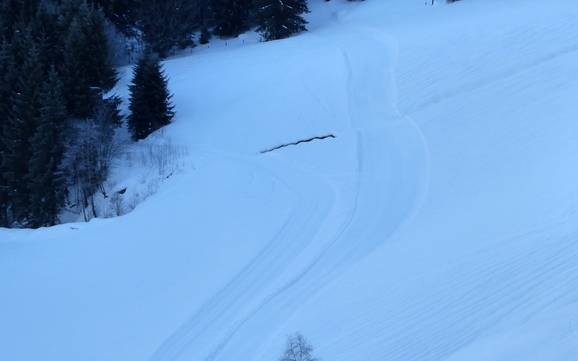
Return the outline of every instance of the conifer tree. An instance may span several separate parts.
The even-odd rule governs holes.
[[[213,7],[212,7],[215,26],[214,33],[222,37],[235,37],[248,29],[250,25],[250,16],[251,0],[214,0]]]
[[[27,181],[28,165],[31,155],[31,139],[35,129],[38,112],[38,84],[42,84],[43,72],[42,74],[43,65],[36,45],[31,43],[25,60],[18,72],[18,77],[11,95],[11,109],[6,120],[3,134],[5,149],[2,166],[7,189],[7,194],[10,199],[11,214],[14,221],[21,223],[26,220],[28,213],[28,198],[29,190]]]
[[[137,23],[137,27],[143,35],[144,40],[148,48],[163,58],[167,57],[173,49],[182,49],[186,47],[194,45],[193,40],[193,34],[197,25],[196,20],[198,16],[198,8],[193,0],[145,0],[138,11],[139,14]]]
[[[40,0],[2,0],[0,3],[0,38],[10,40],[15,33],[17,28],[22,28],[29,24],[31,19],[35,16]]]
[[[90,116],[93,110],[96,100],[102,92],[112,89],[116,82],[116,73],[110,62],[106,37],[104,30],[104,19],[101,12],[97,9],[91,9],[84,3],[70,24],[64,46],[64,65],[63,69],[66,92],[68,96],[67,107],[71,115],[78,118],[86,118]]]
[[[64,202],[65,190],[65,183],[58,167],[62,158],[63,150],[63,137],[66,118],[66,109],[62,83],[56,71],[53,69],[44,83],[39,96],[39,115],[35,132],[31,140],[31,156],[27,178],[29,191],[28,220],[27,224],[32,227],[50,226],[56,224],[60,210]]]
[[[11,44],[4,42],[0,44],[0,133],[2,129],[2,126],[6,121],[10,108],[10,102],[11,90],[13,86],[13,82],[16,74],[15,61]]]
[[[86,56],[84,50],[89,46],[83,30],[82,19],[77,17],[71,22],[64,44],[64,60],[63,73],[67,97],[67,108],[69,113],[76,118],[85,118],[89,116],[92,110],[94,93],[90,86],[89,79],[90,70],[85,68],[85,65],[91,62]]]
[[[6,170],[4,164],[4,159],[7,153],[5,131],[11,111],[11,104],[12,90],[16,76],[16,69],[14,59],[12,52],[12,47],[6,41],[0,45],[0,227],[5,227],[10,225],[8,210],[10,205],[8,194],[8,189],[6,177]]]
[[[146,138],[152,132],[170,123],[174,115],[173,107],[170,101],[171,97],[168,90],[167,85],[168,81],[164,73],[157,57],[148,52],[146,52],[133,70],[133,79],[129,88],[130,92],[130,103],[129,108],[131,113],[128,118],[128,124],[134,139],[138,140]]]
[[[35,41],[40,50],[43,61],[46,66],[45,72],[47,75],[51,65],[60,64],[63,58],[62,35],[64,32],[59,23],[59,19],[54,12],[54,8],[50,6],[48,2],[43,2],[40,4],[34,19],[30,22],[31,33]]]
[[[257,30],[262,36],[265,41],[281,39],[286,38],[292,35],[306,30],[307,21],[301,15],[309,12],[306,0],[256,0],[255,5],[255,15],[258,26]]]
[[[201,29],[199,40],[199,43],[203,45],[207,44],[209,43],[211,38],[211,34],[207,27],[205,26],[204,25]]]
[[[117,81],[117,74],[111,62],[109,51],[108,40],[106,36],[105,25],[106,20],[102,12],[99,8],[93,7],[82,17],[84,36],[87,46],[85,50],[85,54],[87,62],[84,69],[89,72],[88,82],[91,87],[99,88],[104,91],[109,91],[114,87]]]
[[[211,33],[209,29],[210,25],[212,21],[212,10],[211,1],[207,0],[199,0],[197,6],[198,19],[197,20],[200,30],[199,43],[203,45],[209,43],[211,38]]]
[[[142,0],[90,0],[91,3],[101,8],[106,16],[117,28],[121,32],[126,35],[133,35],[133,28],[136,22],[137,10],[142,3]]]

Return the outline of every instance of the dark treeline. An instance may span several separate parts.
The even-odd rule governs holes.
[[[114,129],[122,122],[118,111],[119,99],[105,96],[116,84],[117,76],[110,60],[108,40],[106,34],[107,20],[100,8],[81,1],[3,0],[0,5],[0,115],[0,225],[38,227],[57,223],[59,214],[66,202],[73,203],[80,209],[87,205],[107,174],[107,155],[102,150],[111,145]]]
[[[13,227],[39,227],[57,224],[63,208],[80,210],[86,220],[97,215],[93,197],[104,185],[116,147],[114,140],[115,129],[123,123],[119,110],[120,98],[108,95],[117,83],[117,75],[111,59],[110,34],[114,34],[112,19],[129,26],[126,19],[110,18],[100,5],[82,0],[2,0],[0,7],[0,226]],[[130,116],[147,125],[136,125],[143,130],[133,136],[139,140],[169,122],[173,115],[167,90],[167,81],[162,72],[157,57],[147,52],[146,59],[145,76],[137,79],[135,87],[148,89],[134,94],[130,101],[140,105],[134,109],[143,113]]]
[[[139,44],[140,59],[134,69],[130,92],[128,127],[135,140],[144,139],[152,132],[169,123],[174,114],[167,88],[167,79],[158,61],[180,49],[210,42],[213,35],[223,38],[235,37],[252,28],[256,29],[265,41],[281,39],[306,30],[307,21],[302,16],[309,11],[306,0],[0,0],[0,227],[39,227],[57,224],[63,208],[74,209],[83,213],[85,219],[97,216],[93,197],[99,191],[106,195],[103,188],[116,147],[114,140],[115,129],[124,122],[119,110],[120,99],[110,94],[117,82],[114,44]]]
[[[109,19],[123,33],[128,36],[139,36],[150,49],[162,57],[169,55],[173,50],[193,46],[196,33],[198,43],[207,43],[212,35],[225,38],[235,37],[253,27],[257,27],[264,40],[281,39],[305,30],[306,21],[301,16],[308,11],[307,0],[230,0],[90,0],[101,7]]]
[[[307,0],[128,0],[0,0],[0,38],[4,39],[13,37],[18,28],[44,17],[44,21],[52,22],[47,14],[56,15],[56,25],[62,28],[69,25],[81,7],[94,10],[108,22],[114,26],[115,30],[129,38],[140,39],[150,49],[162,58],[170,55],[172,51],[194,45],[195,40],[201,43],[206,43],[212,35],[223,37],[235,37],[251,28],[256,28],[266,40],[281,39],[306,30],[306,22],[302,15],[308,12]],[[41,21],[38,27],[47,25]],[[39,9],[45,13],[38,15]],[[56,40],[52,37],[48,40]]]

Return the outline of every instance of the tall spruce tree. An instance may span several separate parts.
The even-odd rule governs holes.
[[[193,34],[197,26],[198,7],[193,0],[144,0],[138,11],[138,15],[137,27],[143,35],[144,40],[148,48],[163,58],[167,57],[173,49],[181,49],[193,45]]]
[[[6,173],[6,169],[4,164],[7,153],[6,137],[4,135],[9,119],[11,112],[11,106],[12,90],[17,76],[15,63],[11,45],[5,42],[0,45],[0,227],[6,227],[10,225],[9,213],[8,212],[10,205],[8,193],[9,188],[7,184]]]
[[[26,181],[28,173],[28,166],[31,156],[31,139],[35,129],[38,116],[38,84],[42,84],[43,72],[43,67],[37,46],[31,43],[25,60],[18,72],[18,77],[11,95],[11,109],[7,118],[3,133],[5,148],[2,166],[7,189],[7,194],[10,199],[10,213],[14,222],[21,224],[25,222],[28,215],[28,201],[29,187]]]
[[[40,0],[2,0],[0,3],[0,38],[10,40],[17,31],[27,26],[34,17],[37,11]]]
[[[142,6],[142,0],[89,0],[91,4],[96,5],[101,8],[106,16],[117,28],[121,32],[126,35],[133,35],[135,22],[136,23],[139,6]]]
[[[134,139],[139,140],[145,138],[154,131],[170,123],[174,115],[173,107],[170,100],[171,98],[167,86],[168,80],[164,73],[157,57],[149,52],[146,52],[133,70],[133,79],[129,88],[130,92],[130,103],[129,108],[131,113],[128,118],[128,124]]]
[[[44,71],[47,75],[52,65],[61,63],[63,57],[62,34],[64,32],[60,25],[54,5],[51,6],[49,2],[41,2],[34,18],[30,23],[31,33],[42,55],[46,68]]]
[[[224,37],[235,37],[247,30],[250,26],[250,16],[251,0],[214,0],[212,8],[213,12],[213,19],[215,23],[214,33],[219,36]]]
[[[258,26],[257,30],[265,41],[276,40],[286,38],[292,35],[306,30],[307,21],[301,15],[309,12],[306,0],[255,0],[255,15]]]
[[[91,115],[97,99],[102,92],[110,90],[116,84],[116,73],[110,61],[104,26],[104,19],[99,9],[90,7],[84,2],[80,8],[78,13],[73,19],[68,29],[68,33],[64,43],[64,65],[62,69],[67,96],[67,108],[70,114],[78,118],[86,118]]]
[[[117,74],[112,64],[105,27],[106,20],[102,11],[98,7],[93,7],[88,10],[86,14],[82,17],[84,35],[87,46],[85,53],[86,58],[85,71],[89,72],[88,80],[91,87],[99,88],[103,91],[109,91],[114,87],[117,81]]]
[[[39,93],[39,115],[36,130],[31,140],[31,156],[27,178],[29,193],[28,216],[27,225],[35,228],[43,226],[50,226],[56,224],[58,220],[58,215],[64,202],[65,192],[65,182],[62,174],[59,170],[59,165],[61,161],[64,147],[63,136],[67,116],[62,83],[56,71],[51,70]]]
[[[86,118],[91,114],[94,98],[94,89],[90,88],[89,77],[90,70],[85,69],[85,65],[91,62],[87,57],[84,51],[88,44],[83,28],[82,19],[77,17],[71,22],[65,41],[64,46],[65,50],[64,55],[64,60],[63,73],[67,97],[67,108],[69,113],[76,118]]]
[[[197,21],[200,31],[199,43],[203,45],[209,43],[211,38],[211,34],[210,27],[213,22],[212,1],[208,0],[197,0],[197,15],[198,13]]]

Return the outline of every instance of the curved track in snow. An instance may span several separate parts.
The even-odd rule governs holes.
[[[388,239],[410,218],[423,195],[427,182],[427,150],[421,132],[411,120],[400,116],[397,110],[396,87],[393,75],[396,57],[395,43],[370,29],[348,33],[343,31],[344,36],[332,39],[342,50],[346,92],[351,132],[356,140],[355,151],[357,155],[356,192],[350,214],[328,238],[317,235],[321,225],[330,221],[332,200],[331,179],[320,179],[320,175],[289,167],[286,163],[271,159],[256,158],[245,160],[259,162],[283,180],[294,193],[295,202],[292,214],[278,234],[252,262],[161,345],[149,361],[253,359],[257,354],[260,346],[259,341],[267,338],[274,330],[263,328],[264,324],[282,325],[292,314],[298,305],[314,295],[337,275],[354,264]],[[295,270],[286,268],[292,261],[298,259],[300,251],[311,243],[320,244],[318,254]]]
[[[329,361],[576,361],[578,353],[578,146],[577,102],[578,74],[578,3],[562,0],[470,0],[431,8],[416,0],[368,0],[362,3],[318,0],[321,11],[311,13],[311,32],[283,41],[264,44],[245,44],[245,36],[229,47],[216,39],[206,53],[165,62],[179,116],[157,141],[194,148],[181,175],[172,177],[157,193],[126,217],[36,230],[0,230],[0,320],[0,360],[27,361],[123,360],[128,361],[271,361],[281,352],[286,335],[300,330],[312,341],[317,356]],[[138,193],[158,176],[131,165],[113,177]],[[337,135],[334,140],[304,144],[263,155],[254,154],[260,150],[292,140],[330,133]],[[149,143],[130,145],[133,163]]]
[[[267,173],[274,173],[293,195],[292,211],[279,231],[249,264],[220,291],[216,294],[194,315],[188,320],[156,351],[151,360],[177,360],[192,345],[202,353],[213,347],[214,341],[223,330],[223,326],[234,322],[252,303],[255,297],[281,274],[287,266],[311,240],[310,235],[315,234],[330,208],[333,201],[332,194],[323,181],[313,175],[308,175],[285,164],[283,168],[275,169],[271,166],[267,167]],[[232,157],[256,169],[263,168],[263,165],[235,156],[221,154],[217,156]]]

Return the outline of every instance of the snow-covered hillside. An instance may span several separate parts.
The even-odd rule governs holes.
[[[126,216],[37,230],[0,230],[0,361],[261,361],[278,359],[288,335],[300,330],[316,346],[316,355],[327,361],[466,361],[491,360],[549,361],[578,360],[578,75],[578,3],[568,0],[465,0],[451,5],[425,6],[422,0],[369,0],[358,2],[314,0],[309,33],[279,42],[239,41],[196,50],[191,55],[165,61],[178,114],[160,138],[186,150],[180,171],[163,182],[156,193]],[[260,152],[282,144],[329,134],[336,136],[265,153]],[[129,70],[118,91],[126,92]],[[126,183],[135,188],[141,180],[127,179]]]

